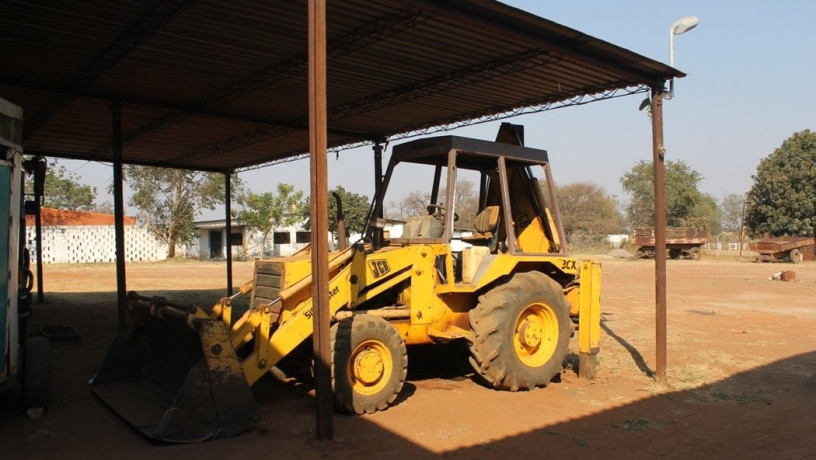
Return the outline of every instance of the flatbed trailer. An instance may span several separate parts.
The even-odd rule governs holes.
[[[700,260],[700,247],[708,243],[709,239],[708,231],[704,228],[686,227],[666,227],[666,247],[670,258],[675,259],[683,258],[695,260]],[[654,228],[650,227],[636,228],[633,240],[633,244],[638,247],[637,254],[638,258],[653,258],[655,254],[655,241]]]
[[[765,237],[750,244],[750,249],[758,254],[756,262],[785,262],[800,263],[805,260],[810,261],[816,260],[816,239],[809,237]]]

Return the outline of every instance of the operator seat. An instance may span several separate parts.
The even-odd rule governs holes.
[[[472,236],[463,237],[461,241],[476,245],[486,245],[493,246],[497,235],[497,230],[500,219],[500,209],[498,205],[493,206],[486,206],[482,211],[478,213],[474,221],[474,227],[476,231]]]

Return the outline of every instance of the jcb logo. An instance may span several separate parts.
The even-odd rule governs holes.
[[[390,272],[390,268],[388,262],[385,260],[372,260],[368,262],[374,278],[378,278]]]

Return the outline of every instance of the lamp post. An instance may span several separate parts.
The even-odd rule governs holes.
[[[656,319],[656,366],[655,375],[658,380],[665,380],[667,368],[667,314],[666,269],[666,243],[665,232],[666,228],[665,195],[665,148],[663,134],[663,99],[671,99],[673,95],[673,79],[671,79],[669,93],[665,95],[662,85],[653,87],[651,103],[653,148],[653,153],[655,221],[654,233],[655,239],[655,297]],[[698,18],[690,15],[672,23],[670,30],[670,64],[674,66],[674,35],[685,33],[695,27],[699,22]]]
[[[674,68],[674,36],[685,33],[695,28],[699,23],[699,19],[695,16],[686,16],[672,23],[670,30],[670,66]],[[670,81],[670,85],[669,94],[665,97],[670,100],[673,96],[673,89],[674,81],[673,77]]]

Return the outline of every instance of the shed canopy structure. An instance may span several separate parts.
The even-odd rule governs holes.
[[[128,2],[55,0],[47,2],[5,1],[0,19],[0,95],[24,108],[24,144],[27,153],[92,161],[112,161],[110,107],[112,100],[122,103],[122,160],[126,163],[212,171],[229,171],[283,160],[308,153],[307,1],[195,0]],[[450,1],[347,0],[327,3],[328,148],[437,129],[645,91],[683,73],[663,64],[569,28],[491,0]]]
[[[137,164],[225,173],[311,154],[313,247],[312,253],[317,391],[318,437],[331,437],[331,423],[322,423],[320,414],[330,413],[327,240],[313,237],[326,233],[326,149],[398,138],[471,123],[651,91],[655,182],[658,375],[665,375],[665,221],[663,195],[662,94],[666,81],[684,75],[673,68],[569,28],[492,0],[345,0],[341,1],[163,0],[128,2],[56,0],[45,2],[7,0],[0,15],[0,96],[23,107],[23,146],[28,154],[112,163],[117,226],[117,280],[122,324],[125,286],[122,186],[122,164]],[[375,185],[381,180],[377,166],[382,150],[375,147]],[[227,281],[231,287],[231,264],[227,261]]]

